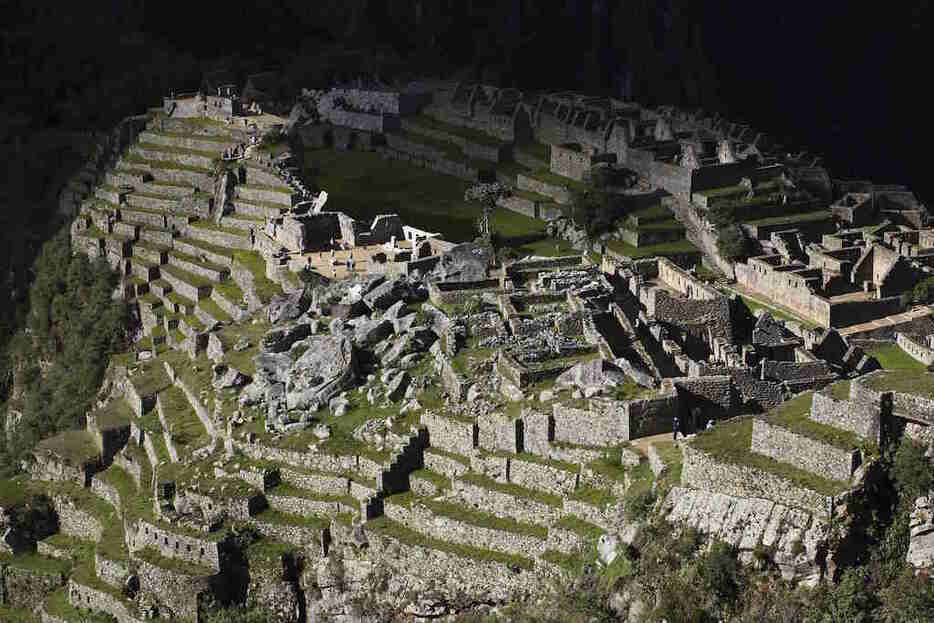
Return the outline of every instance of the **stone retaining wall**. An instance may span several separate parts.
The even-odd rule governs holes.
[[[90,490],[98,496],[107,502],[117,510],[118,515],[122,513],[121,501],[119,491],[114,487],[105,482],[96,475],[91,478]]]
[[[259,461],[271,461],[293,466],[327,472],[338,473],[346,471],[357,471],[357,456],[336,456],[289,450],[258,444],[235,443],[236,447],[250,458]]]
[[[282,186],[281,190],[273,190],[265,188],[259,188],[240,185],[236,187],[237,197],[250,201],[256,202],[259,201],[277,204],[287,208],[293,205],[295,196],[289,187],[280,182]]]
[[[563,205],[568,205],[572,202],[570,192],[568,189],[541,181],[523,174],[518,174],[516,184],[518,189],[532,192],[552,198],[557,203]]]
[[[416,156],[385,147],[378,147],[373,150],[385,159],[400,160],[417,167],[426,168],[439,173],[453,176],[471,182],[477,182],[479,175],[478,170],[463,163],[450,160],[445,158],[431,159]]]
[[[252,250],[252,245],[248,235],[241,235],[218,230],[189,226],[184,232],[184,236],[209,243],[221,247],[242,250]]]
[[[130,162],[123,165],[134,170],[149,171],[156,180],[189,185],[196,189],[207,191],[213,188],[213,179],[212,175],[202,172],[179,169],[162,168],[135,162]]]
[[[265,521],[260,516],[251,518],[250,523],[264,536],[282,541],[304,549],[308,555],[323,557],[327,555],[327,549],[331,541],[329,528],[318,529],[302,526],[277,524]]]
[[[720,462],[709,455],[686,444],[682,448],[683,453],[682,486],[720,493],[736,497],[769,499],[790,506],[804,509],[823,517],[829,517],[832,507],[832,498],[808,489],[804,489],[781,477],[746,466]]]
[[[298,516],[333,516],[339,513],[346,512],[354,513],[358,511],[358,506],[348,506],[340,501],[317,500],[308,498],[280,495],[266,494],[266,499],[271,509]]]
[[[127,538],[131,552],[150,547],[156,550],[164,557],[182,560],[191,563],[211,568],[216,571],[220,571],[220,550],[219,543],[172,532],[158,527],[140,519],[134,528],[128,531]]]
[[[521,452],[523,441],[522,437],[523,423],[521,419],[514,419],[506,415],[498,413],[492,413],[477,417],[478,439],[478,446],[487,450],[495,451],[499,450],[512,453]]]
[[[214,157],[168,151],[164,151],[143,147],[137,144],[132,149],[132,153],[144,159],[152,161],[166,161],[181,165],[200,168],[207,170],[211,170],[214,165]]]
[[[844,450],[818,441],[769,423],[761,418],[754,418],[750,450],[781,462],[790,464],[827,479],[847,482],[861,462],[859,449]]]
[[[52,495],[52,503],[59,520],[59,531],[63,534],[84,540],[99,542],[104,529],[100,521],[89,513],[77,507],[71,499],[61,495]]]
[[[32,570],[0,563],[0,603],[11,607],[31,610],[46,600],[47,596],[65,584],[65,579],[60,572]]]
[[[809,418],[813,421],[840,429],[849,431],[875,443],[879,443],[881,431],[880,413],[879,409],[860,400],[836,400],[828,394],[821,392],[817,392],[813,394]]]
[[[895,335],[897,345],[907,354],[924,365],[928,366],[934,363],[934,349],[930,348],[921,342],[904,333],[896,332]]]
[[[151,564],[144,560],[135,560],[141,590],[155,596],[160,604],[171,609],[172,618],[193,621],[198,621],[198,603],[200,594],[210,591],[211,585],[211,576],[194,576],[177,572]]]
[[[125,581],[129,574],[129,570],[126,565],[121,562],[102,557],[99,553],[95,552],[95,570],[97,577],[106,583],[118,589],[122,589]]]
[[[224,281],[229,274],[229,270],[225,268],[218,269],[207,266],[199,262],[193,262],[173,254],[169,252],[168,259],[168,264],[190,273],[195,274],[215,282],[219,282]]]
[[[463,422],[428,412],[424,412],[421,417],[421,423],[427,427],[429,432],[429,442],[431,446],[439,448],[460,454],[470,454],[475,446],[478,433],[476,425],[468,422]]]
[[[136,618],[124,602],[113,594],[79,583],[72,579],[68,582],[68,598],[71,605],[77,608],[95,610],[106,613],[114,617],[118,623],[139,623],[140,619]]]
[[[280,476],[282,481],[295,487],[311,491],[323,495],[329,495],[340,496],[348,494],[350,483],[348,477],[326,474],[312,474],[299,472],[285,468],[280,468]]]
[[[563,513],[561,508],[548,505],[530,498],[517,496],[483,487],[468,481],[454,479],[453,484],[453,489],[457,498],[463,502],[488,513],[501,517],[507,517],[526,523],[551,525],[558,520]]]
[[[453,480],[469,470],[469,466],[455,459],[427,450],[423,454],[423,460],[425,468],[432,471],[443,475]]]
[[[232,138],[225,142],[216,141],[204,138],[199,138],[194,135],[183,136],[162,134],[151,131],[147,131],[140,134],[138,142],[153,144],[172,146],[188,149],[216,152],[220,154],[228,147],[232,147],[237,145],[239,141]]]
[[[571,472],[561,468],[511,457],[508,464],[508,481],[524,487],[558,495],[566,495],[577,488],[579,477],[579,472]]]
[[[410,507],[387,503],[384,508],[385,515],[390,519],[398,522],[415,531],[433,538],[450,542],[527,557],[539,554],[544,550],[544,540],[534,536],[514,533],[475,525],[449,517],[434,514],[425,506],[415,503]]]
[[[196,302],[202,298],[205,298],[210,292],[209,287],[192,285],[183,279],[172,274],[167,271],[161,271],[161,277],[170,284],[175,292],[184,297],[192,301]]]

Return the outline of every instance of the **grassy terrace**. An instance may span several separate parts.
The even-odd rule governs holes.
[[[129,379],[138,393],[142,396],[149,396],[157,394],[172,385],[161,362],[157,359],[153,359],[139,364],[137,372]]]
[[[191,285],[199,288],[204,287],[209,287],[213,286],[215,282],[196,274],[192,273],[171,265],[164,265],[159,268],[163,273],[171,275]]]
[[[814,328],[819,326],[813,322],[784,311],[774,306],[763,303],[743,295],[736,291],[727,288],[728,292],[736,295],[753,313],[758,309],[762,309],[768,312],[774,319],[791,321],[799,324],[805,327]]]
[[[245,238],[247,237],[247,233],[239,229],[225,227],[217,224],[212,221],[204,219],[201,219],[190,224],[191,226],[200,229],[221,232]]]
[[[175,257],[182,260],[219,272],[228,272],[230,268],[213,263],[212,262],[203,260],[197,257],[189,255],[173,249],[168,252],[169,256]]]
[[[279,482],[269,493],[273,495],[288,497],[327,502],[339,502],[352,507],[359,507],[359,502],[354,498],[348,495],[341,496],[321,494],[308,490],[299,488],[284,482]]]
[[[330,525],[330,519],[313,516],[303,516],[286,513],[268,508],[254,517],[260,521],[280,525],[284,525],[302,527],[314,530],[323,530]]]
[[[148,150],[183,155],[192,155],[213,158],[217,156],[217,152],[203,150],[193,149],[169,145],[150,143],[141,143],[136,144],[137,147]]]
[[[282,194],[291,195],[293,191],[283,181],[283,184],[278,186],[269,184],[255,183],[244,184],[240,185],[241,188],[277,192]]]
[[[634,228],[638,231],[684,231],[685,227],[680,223],[672,218],[667,220],[655,221],[645,223],[641,223]]]
[[[765,415],[765,420],[804,436],[846,450],[856,448],[861,445],[861,438],[854,433],[836,428],[810,420],[809,415],[813,392],[805,392],[783,403]]]
[[[210,299],[202,299],[197,305],[212,317],[221,322],[229,323],[233,320],[229,314],[219,307],[217,303]]]
[[[455,125],[443,122],[424,114],[415,117],[413,121],[424,128],[447,133],[453,135],[460,137],[468,141],[482,145],[493,147],[502,147],[504,143],[493,137],[478,130]]]
[[[637,218],[641,221],[661,221],[670,219],[672,216],[672,212],[660,204],[657,204],[652,206],[637,210],[627,215],[629,217],[633,217]]]
[[[251,376],[255,373],[255,367],[253,363],[253,357],[259,353],[260,340],[271,327],[264,322],[226,326],[216,334],[221,341],[225,349],[224,360],[227,364]],[[232,347],[240,337],[244,337],[250,344],[248,348],[240,352],[234,351]]]
[[[683,255],[688,254],[700,255],[700,251],[687,239],[682,240],[652,245],[636,247],[629,244],[621,240],[611,240],[607,242],[607,250],[635,259],[659,256]]]
[[[851,384],[850,380],[845,380],[834,383],[827,388],[827,393],[836,400],[845,400],[849,399],[850,386]]]
[[[434,447],[425,448],[425,453],[432,454],[450,459],[456,461],[469,468],[470,466],[470,460],[466,457],[456,453]]]
[[[124,426],[129,424],[133,416],[132,411],[126,401],[122,398],[118,398],[110,401],[109,405],[95,412],[98,427],[102,430],[107,430]]]
[[[481,474],[475,473],[466,473],[457,479],[483,488],[502,493],[521,499],[526,499],[541,503],[556,508],[561,508],[563,504],[560,496],[529,489],[510,483],[501,483]]]
[[[701,431],[691,443],[692,447],[707,453],[717,460],[759,470],[785,479],[796,485],[828,496],[840,494],[848,488],[847,483],[826,479],[806,471],[750,451],[751,436],[753,420],[749,416],[720,424],[711,431]]]
[[[625,483],[626,471],[621,462],[621,448],[610,448],[603,451],[602,457],[591,462],[586,465],[595,472],[618,482]]]
[[[79,610],[70,604],[68,600],[68,588],[62,587],[51,594],[45,602],[44,607],[48,614],[68,622],[93,623],[113,623],[113,618],[109,615],[88,610]],[[21,621],[39,621],[39,618],[9,619],[0,617],[0,619],[14,623]],[[0,610],[1,615],[4,610]]]
[[[831,213],[827,210],[819,210],[810,212],[784,215],[752,220],[748,220],[744,221],[745,224],[758,226],[779,225],[798,223],[823,221],[831,219]]]
[[[186,397],[183,391],[177,386],[173,386],[161,393],[160,398],[163,408],[163,413],[166,424],[175,444],[182,447],[197,448],[208,443],[210,438]]]
[[[925,366],[906,353],[901,348],[894,344],[887,344],[866,351],[868,355],[875,357],[883,368],[887,370],[898,370],[908,372],[925,372]]]
[[[180,242],[185,243],[212,253],[218,255],[226,257],[233,257],[233,250],[228,247],[221,246],[212,244],[212,243],[191,238],[184,237],[177,239]]]
[[[551,145],[546,144],[534,141],[515,145],[517,149],[534,158],[550,163],[550,155]]]
[[[66,573],[69,569],[70,565],[68,562],[41,556],[34,553],[27,553],[14,556],[4,552],[0,554],[0,566],[5,565],[9,565],[17,568],[49,575],[60,575]]]
[[[528,176],[553,186],[566,187],[572,190],[583,192],[587,190],[589,186],[582,182],[556,174],[547,169],[540,169],[528,174]]]
[[[571,531],[586,539],[594,540],[600,537],[605,531],[601,528],[597,526],[572,515],[566,515],[555,523],[554,527]]]
[[[67,430],[40,442],[36,447],[41,450],[46,450],[74,465],[79,465],[98,459],[100,451],[92,435],[85,430]]]
[[[905,370],[884,372],[865,381],[869,387],[877,391],[892,391],[902,393],[913,394],[930,399],[934,399],[934,374],[923,371],[910,373]]]
[[[239,264],[249,270],[253,276],[254,280],[253,286],[256,294],[264,304],[268,303],[273,297],[283,293],[280,285],[266,277],[266,265],[262,255],[255,251],[249,251],[237,250],[233,252],[234,260]]]
[[[152,548],[146,547],[134,553],[134,558],[146,562],[162,569],[166,569],[179,574],[189,576],[200,577],[217,575],[217,571],[209,567],[195,564],[190,562],[178,559],[165,557]]]
[[[413,471],[410,475],[410,478],[417,478],[428,481],[439,489],[451,489],[452,483],[448,477],[428,469],[421,469]]]
[[[524,461],[550,467],[573,473],[579,473],[579,466],[565,461],[537,456],[537,455],[527,453],[517,454],[512,454],[500,451],[486,452],[487,454],[503,458],[508,458],[515,461]]]
[[[180,164],[172,161],[164,160],[152,160],[144,158],[134,154],[127,154],[122,158],[127,162],[140,165],[147,166],[153,169],[159,169],[189,171],[209,175],[213,175],[213,171],[206,168]]]
[[[475,221],[482,213],[481,203],[464,201],[464,192],[470,183],[452,176],[444,175],[399,161],[387,160],[372,152],[340,152],[332,150],[310,150],[305,153],[306,164],[321,170],[315,177],[316,185],[341,198],[341,209],[354,218],[371,221],[377,214],[398,213],[403,222],[415,224],[426,230],[441,233],[446,240],[457,242],[472,240],[476,235]],[[493,211],[492,224],[494,231],[506,238],[509,245],[518,246],[544,237],[545,223],[504,209],[497,209]]]
[[[494,562],[529,570],[534,569],[534,561],[529,558],[463,545],[456,544],[428,537],[413,531],[383,516],[366,522],[367,529],[384,536],[389,537],[409,546],[416,546],[440,551],[473,560],[484,562]]]
[[[183,138],[200,140],[217,143],[224,145],[231,143],[231,139],[227,137],[208,135],[197,134],[197,135],[188,133],[164,131],[152,130],[148,130],[149,133],[161,136],[177,138]]]

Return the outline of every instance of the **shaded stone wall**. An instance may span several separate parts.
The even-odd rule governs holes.
[[[705,453],[686,444],[682,446],[683,453],[682,486],[716,492],[736,497],[769,499],[790,506],[807,510],[822,517],[829,517],[832,506],[832,498],[798,486],[783,478],[750,467],[720,462]]]
[[[859,449],[844,450],[815,440],[769,423],[757,417],[753,422],[750,450],[772,458],[777,461],[790,464],[827,479],[847,482],[861,461]]]
[[[100,541],[104,528],[100,521],[89,513],[77,507],[71,499],[60,495],[54,495],[51,500],[59,521],[59,531],[65,535],[85,540]]]
[[[282,481],[296,487],[312,491],[324,495],[333,495],[338,496],[347,494],[349,490],[349,480],[347,477],[321,473],[319,474],[295,471],[287,468],[280,468],[280,476]]]
[[[220,548],[217,542],[192,537],[168,531],[140,519],[132,530],[127,533],[127,540],[132,552],[147,547],[151,547],[160,553],[163,557],[182,560],[195,564],[220,570]]]
[[[421,423],[427,427],[429,432],[429,442],[431,446],[459,454],[469,455],[475,446],[475,440],[478,434],[476,424],[456,420],[429,412],[424,412],[421,417]]]
[[[527,523],[550,525],[558,520],[563,513],[560,507],[551,506],[525,497],[520,497],[482,487],[473,483],[461,480],[454,480],[452,484],[455,495],[458,500],[501,517],[506,517]]]
[[[518,174],[516,180],[516,185],[518,189],[532,192],[552,198],[557,204],[566,205],[570,204],[571,200],[570,192],[567,188],[550,184],[522,174]]]
[[[679,400],[679,409],[683,415],[690,414],[691,410],[699,407],[705,417],[723,417],[733,412],[735,405],[732,378],[726,375],[718,375],[716,376],[690,377],[680,377],[672,380],[677,391]]]
[[[424,468],[443,475],[453,480],[469,470],[469,464],[460,461],[454,458],[443,455],[443,454],[432,452],[430,448],[424,452],[423,457]]]
[[[175,572],[169,569],[156,566],[138,558],[135,562],[141,590],[154,595],[160,604],[160,615],[163,608],[170,609],[174,618],[192,621],[198,621],[198,598],[199,594],[209,591],[211,586],[210,577],[199,577]]]
[[[142,619],[137,619],[124,602],[110,593],[77,582],[72,578],[68,584],[68,598],[71,605],[77,608],[84,609],[97,610],[111,615],[120,623],[136,623]]]
[[[65,585],[65,578],[61,573],[48,571],[47,572],[22,568],[0,563],[0,603],[12,607],[32,610],[35,606],[45,601],[49,594]]]
[[[934,363],[934,351],[923,343],[914,339],[910,336],[900,332],[896,332],[895,335],[897,345],[910,356],[926,366]]]
[[[449,175],[468,181],[475,182],[479,176],[479,171],[469,165],[444,158],[435,159],[422,157],[402,152],[387,147],[376,147],[375,151],[384,158],[403,161],[415,166],[432,170],[438,173]]]

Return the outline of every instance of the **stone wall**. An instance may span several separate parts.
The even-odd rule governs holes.
[[[68,584],[68,595],[69,603],[76,608],[101,611],[114,617],[118,623],[136,623],[141,620],[134,615],[125,602],[113,594],[77,582],[72,578]]]
[[[500,517],[507,517],[526,523],[551,525],[559,519],[563,513],[560,507],[551,506],[529,498],[511,495],[503,492],[483,487],[468,481],[454,479],[452,483],[454,492],[457,499],[476,508]]]
[[[738,263],[734,266],[737,283],[771,300],[780,301],[783,306],[789,308],[803,317],[821,326],[831,326],[831,305],[828,299],[812,293],[800,280],[787,272],[777,271],[764,262],[751,258],[746,264]]]
[[[177,559],[216,570],[220,571],[220,548],[218,542],[193,537],[169,531],[158,527],[140,519],[135,526],[128,531],[127,540],[131,551],[136,551],[147,547],[151,547],[167,558]]]
[[[282,481],[295,487],[312,491],[318,494],[338,496],[347,495],[349,491],[350,482],[347,477],[323,473],[300,472],[286,468],[280,468],[280,476]]]
[[[920,341],[914,339],[910,336],[900,332],[895,333],[896,344],[907,354],[924,365],[928,366],[934,363],[934,349],[932,349]]]
[[[71,499],[65,496],[52,495],[52,503],[59,520],[59,532],[83,540],[100,541],[104,527],[98,519],[89,513],[77,507]]]
[[[818,441],[772,424],[760,418],[754,418],[750,450],[781,462],[790,464],[827,479],[848,482],[854,471],[862,461],[859,449],[844,450]]]
[[[409,154],[385,147],[376,147],[375,151],[384,158],[403,161],[417,167],[425,168],[443,174],[453,176],[466,181],[477,182],[479,175],[479,170],[464,163],[451,160],[446,158],[430,159]]]
[[[479,526],[449,517],[434,514],[426,507],[415,502],[411,507],[388,503],[384,507],[385,515],[391,520],[396,521],[417,532],[440,540],[528,557],[543,552],[545,541],[537,537]]]
[[[516,185],[518,189],[523,190],[550,197],[557,203],[563,205],[569,205],[571,201],[571,197],[570,192],[567,188],[550,184],[522,174],[518,174],[516,180]]]
[[[822,517],[829,517],[832,507],[832,498],[798,486],[781,477],[746,466],[718,461],[709,455],[694,448],[688,443],[682,446],[683,453],[682,486],[720,493],[736,497],[769,499],[790,506],[807,510]]]
[[[357,471],[358,457],[348,455],[338,456],[289,450],[255,443],[251,444],[235,443],[236,447],[253,460],[262,461],[271,461],[297,467],[312,469],[326,472],[339,473],[345,471]]]
[[[468,455],[473,451],[478,435],[477,424],[456,420],[429,412],[424,412],[421,417],[421,423],[428,428],[430,446],[456,453]]]
[[[92,476],[90,490],[99,497],[106,501],[120,513],[122,509],[119,491],[113,486],[105,482],[96,476]]]
[[[437,452],[432,452],[430,448],[424,452],[423,456],[424,468],[443,475],[453,480],[469,470],[469,464]]]
[[[102,557],[100,553],[96,552],[94,561],[96,576],[106,583],[116,588],[122,589],[125,581],[129,574],[127,566],[121,562]]]
[[[523,423],[521,419],[514,419],[505,414],[497,413],[483,414],[477,418],[478,438],[478,446],[484,449],[494,451],[498,450],[513,453],[522,452],[523,434]]]
[[[700,408],[706,417],[723,417],[732,413],[736,405],[734,399],[735,394],[731,377],[727,375],[717,375],[715,376],[691,377],[680,377],[672,380],[677,391],[679,400],[679,408],[682,414],[688,414],[695,408]]]
[[[262,514],[258,516],[251,518],[250,523],[262,534],[267,537],[291,544],[297,547],[305,548],[307,555],[325,557],[327,552],[331,540],[329,528],[313,528],[301,525],[296,525],[273,523],[262,520]]]
[[[171,618],[193,621],[198,621],[198,601],[199,595],[209,591],[211,586],[210,577],[200,577],[175,572],[169,569],[156,566],[138,558],[135,562],[141,591],[155,596],[160,606],[160,616],[163,609],[171,609]]]
[[[579,471],[571,471],[557,466],[524,460],[518,457],[509,457],[508,462],[508,481],[524,487],[558,495],[566,495],[577,488],[579,479]]]
[[[21,608],[31,610],[46,600],[49,594],[65,585],[65,577],[59,572],[32,570],[11,565],[0,563],[0,603],[15,608]]]

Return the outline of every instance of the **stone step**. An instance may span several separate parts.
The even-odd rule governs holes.
[[[138,143],[131,148],[131,153],[143,159],[167,162],[188,167],[194,167],[206,170],[213,170],[214,162],[218,155],[212,152],[204,152],[196,150],[188,150],[161,145]]]
[[[161,276],[172,285],[173,291],[186,298],[195,301],[209,297],[212,285],[210,281],[199,275],[190,273],[173,265],[167,265],[162,267]]]
[[[255,217],[247,215],[237,214],[226,215],[222,218],[221,225],[227,227],[240,230],[247,232],[250,230],[263,231],[265,224],[265,219],[262,217]]]
[[[155,181],[187,184],[194,188],[209,191],[213,189],[213,171],[197,167],[189,167],[181,166],[173,162],[158,160],[148,160],[133,154],[127,154],[117,168],[133,169],[143,175],[149,174]]]
[[[195,311],[195,315],[207,325],[210,326],[217,323],[231,323],[234,319],[231,315],[218,305],[212,298],[200,300]]]
[[[288,483],[281,483],[265,493],[266,499],[270,507],[278,511],[300,516],[311,516],[332,517],[341,513],[349,513],[356,516],[359,512],[359,502],[348,495],[328,495],[297,487]]]
[[[251,250],[252,246],[248,234],[237,230],[229,230],[225,228],[221,228],[211,223],[206,223],[203,221],[199,221],[190,225],[184,232],[184,237],[201,241],[220,247],[225,247],[229,249]]]
[[[112,233],[119,236],[133,240],[138,240],[142,226],[143,225],[130,221],[118,221],[112,224]]]
[[[276,186],[285,186],[284,180],[280,177],[276,171],[248,159],[246,169],[246,184],[258,184]]]
[[[536,523],[551,525],[563,515],[563,500],[561,496],[542,492],[517,485],[501,483],[490,478],[476,473],[468,473],[453,481],[452,486],[455,498],[461,501],[464,505],[496,516],[509,518],[528,523]]]
[[[163,297],[167,308],[171,313],[179,315],[186,315],[193,314],[197,306],[196,302],[181,295],[174,291],[167,294]]]
[[[174,147],[222,154],[225,148],[236,146],[239,142],[230,137],[200,135],[189,133],[160,131],[156,130],[147,130],[139,135],[139,142],[146,144],[163,145],[169,147]]]
[[[164,195],[140,191],[135,191],[127,196],[126,202],[128,206],[158,212],[168,212],[175,211],[178,205],[179,198],[171,195]]]
[[[286,208],[291,207],[298,199],[298,195],[289,188],[283,184],[281,187],[240,185],[236,186],[235,195],[236,199],[282,205]]]
[[[195,257],[220,266],[231,267],[233,262],[232,253],[229,248],[217,246],[204,241],[188,238],[178,238],[174,240],[174,249],[189,256]]]
[[[274,218],[281,215],[286,209],[282,204],[250,201],[240,198],[233,199],[234,213],[259,218],[266,218],[264,217]]]
[[[160,298],[163,298],[172,292],[172,286],[166,281],[160,278],[154,281],[149,284],[150,290],[154,295]]]
[[[186,272],[200,276],[213,282],[220,282],[226,280],[229,276],[230,269],[228,267],[216,264],[192,255],[188,255],[175,248],[168,252],[168,265],[177,267]]]

